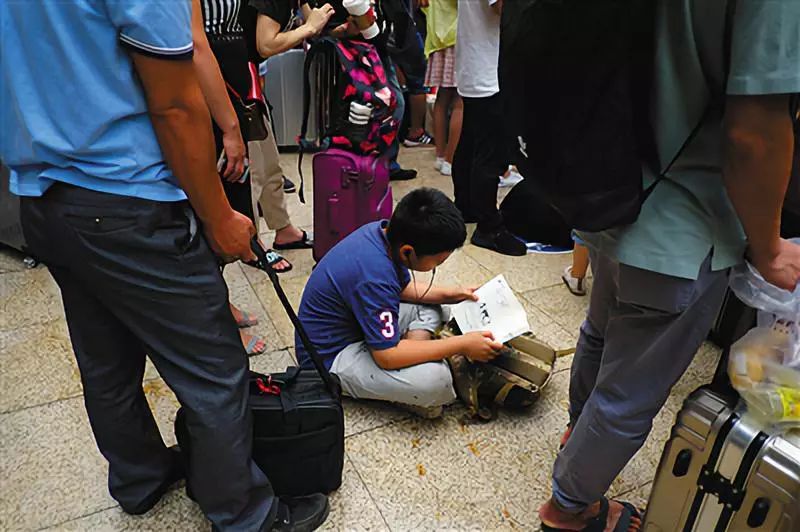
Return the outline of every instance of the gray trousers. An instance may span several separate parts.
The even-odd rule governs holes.
[[[450,369],[446,361],[424,363],[397,370],[384,370],[377,365],[366,343],[362,341],[350,345],[340,352],[334,360],[331,369],[339,378],[346,394],[353,398],[380,400],[422,407],[432,407],[452,403],[456,398]],[[408,331],[419,330],[435,332],[442,322],[440,307],[401,303],[398,317],[400,334],[405,335]]]
[[[81,374],[86,410],[100,451],[109,463],[109,491],[125,511],[135,512],[148,507],[174,476],[179,464],[165,446],[142,389],[146,353],[185,409],[191,449],[188,481],[202,510],[218,531],[256,531],[270,525],[278,508],[269,481],[251,459],[252,425],[247,402],[248,361],[228,304],[228,293],[215,258],[198,228],[188,202],[165,203],[100,193],[64,185],[55,185],[41,198],[22,198],[21,210],[23,229],[32,253],[46,264],[61,290],[71,340]]]
[[[709,331],[721,303],[727,284],[727,271],[710,271],[710,256],[701,267],[699,278],[695,281],[660,274],[620,264],[597,252],[592,252],[591,258],[594,280],[587,317],[582,326],[571,370],[570,395],[570,418],[573,430],[568,442],[556,459],[553,476],[553,496],[562,507],[577,513],[603,496],[613,481],[642,445],[651,429],[653,420],[667,399],[673,386],[683,374]]]

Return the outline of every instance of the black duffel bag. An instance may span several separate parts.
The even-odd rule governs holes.
[[[315,369],[288,368],[282,373],[263,375],[253,372],[250,376],[249,403],[253,418],[253,459],[270,480],[276,495],[289,497],[332,492],[341,486],[344,457],[344,418],[341,400],[341,388],[337,378],[327,370],[296,315],[278,280],[277,275],[268,264],[264,250],[254,241],[254,250],[258,257],[257,266],[268,274],[278,295],[314,364]],[[175,423],[176,436],[187,462],[191,443],[186,426],[184,410],[179,409]]]

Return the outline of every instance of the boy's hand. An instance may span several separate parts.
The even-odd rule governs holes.
[[[462,354],[470,360],[480,362],[488,362],[495,358],[503,347],[501,343],[495,341],[492,333],[486,331],[468,333],[462,336],[464,345]]]
[[[446,304],[452,304],[464,301],[478,301],[478,297],[475,293],[478,287],[454,287],[446,289]]]

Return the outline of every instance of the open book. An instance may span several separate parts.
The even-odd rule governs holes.
[[[478,301],[464,301],[452,307],[452,313],[462,333],[477,331],[492,331],[496,341],[504,343],[530,330],[526,312],[521,304],[514,294],[503,275],[498,275],[477,290]]]

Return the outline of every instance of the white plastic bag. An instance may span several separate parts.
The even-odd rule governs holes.
[[[740,394],[746,403],[749,411],[769,422],[787,426],[800,426],[800,323],[786,320],[763,314],[759,314],[759,326],[751,330],[731,347],[729,365],[729,373],[733,386]]]
[[[739,298],[750,307],[774,314],[783,319],[796,322],[800,320],[800,284],[791,292],[775,286],[766,281],[752,265],[747,262],[732,269],[730,277],[730,287]],[[791,241],[800,245],[800,237]]]

